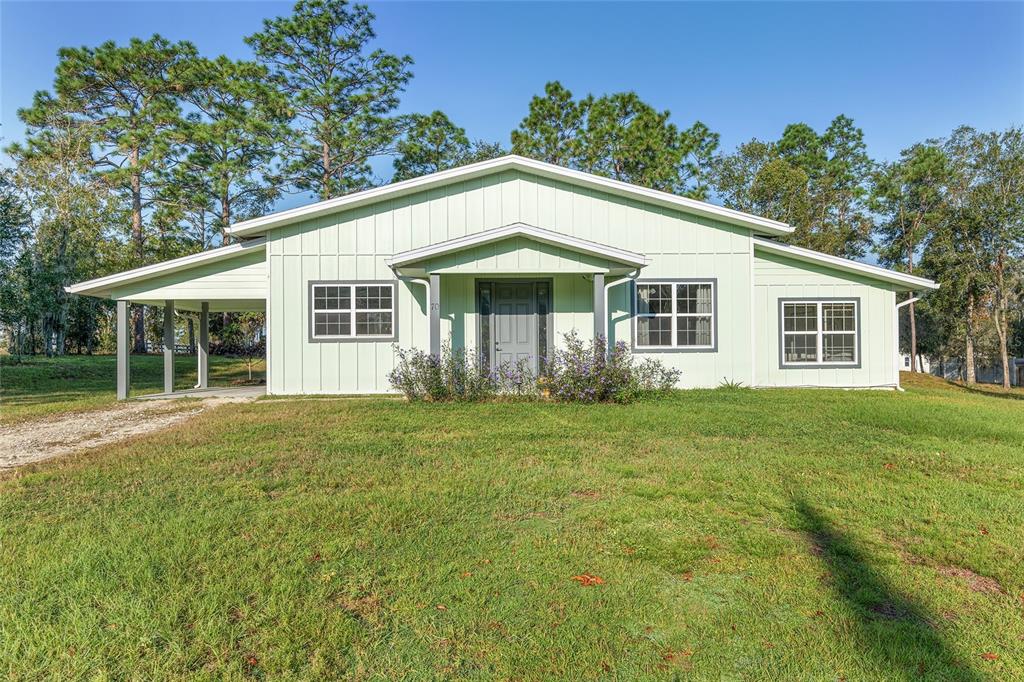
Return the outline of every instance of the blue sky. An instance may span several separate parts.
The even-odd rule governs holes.
[[[889,160],[915,141],[946,134],[962,122],[988,130],[1024,124],[1024,3],[655,3],[469,3],[391,2],[370,4],[377,15],[378,46],[415,58],[415,76],[403,98],[402,112],[443,110],[473,137],[508,142],[510,132],[525,115],[529,99],[556,78],[578,95],[633,89],[659,109],[668,109],[681,127],[699,118],[721,134],[724,149],[753,137],[776,138],[786,124],[802,120],[820,130],[839,112],[851,116],[864,131],[872,156]],[[160,33],[173,40],[188,39],[209,55],[249,56],[243,37],[259,29],[263,18],[289,13],[291,2],[14,2],[0,3],[0,131],[5,143],[19,139],[23,132],[15,110],[30,103],[33,91],[51,87],[57,48]],[[390,161],[374,165],[382,177],[389,175]]]

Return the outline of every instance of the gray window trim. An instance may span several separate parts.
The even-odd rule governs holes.
[[[861,317],[861,298],[857,296],[847,297],[787,297],[778,299],[778,313],[777,317],[779,354],[779,369],[858,369],[862,367],[862,355],[861,340],[862,336]],[[785,303],[821,303],[824,302],[847,302],[855,304],[856,331],[855,335],[856,363],[826,363],[822,362],[810,363],[789,363],[785,361],[783,312]],[[817,334],[824,334],[824,330],[819,330]]]
[[[398,306],[399,290],[398,286],[399,280],[312,280],[308,282],[307,291],[307,330],[309,343],[392,343],[398,340]],[[313,293],[314,287],[323,285],[370,286],[390,285],[392,289],[392,334],[388,336],[355,336],[355,328],[352,329],[352,336],[342,336],[318,337],[314,335],[314,298]],[[354,311],[355,299],[353,291],[351,303]]]
[[[546,284],[548,288],[547,299],[547,339],[549,352],[553,349],[555,344],[553,336],[554,324],[554,278],[546,277],[531,278],[511,277],[487,277],[474,279],[474,311],[476,315],[476,348],[478,353],[482,352],[482,318],[480,314],[480,292],[482,287],[491,286],[492,309],[489,318],[492,340],[490,348],[486,349],[489,369],[494,367],[494,345],[495,315],[493,303],[493,284],[498,283],[528,283],[534,285],[534,299],[536,299],[536,284]],[[539,313],[535,312],[534,317],[539,317]],[[540,358],[538,353],[538,365],[540,362]]]
[[[631,285],[630,310],[631,331],[631,352],[640,354],[647,353],[717,353],[719,346],[719,334],[718,315],[719,311],[718,294],[719,286],[717,277],[697,277],[693,278],[647,278],[633,280]],[[638,346],[636,341],[637,327],[637,305],[638,285],[655,283],[712,283],[712,345],[696,347],[685,346],[657,347]]]

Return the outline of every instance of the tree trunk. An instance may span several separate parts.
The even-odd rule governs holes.
[[[130,166],[133,170],[130,181],[132,202],[131,217],[132,222],[131,237],[137,267],[144,264],[145,256],[145,251],[142,208],[141,174],[138,169],[140,158],[140,150],[136,147],[129,151],[129,160]],[[138,305],[134,307],[133,316],[134,338],[135,352],[144,353],[146,349],[145,342],[144,306]]]
[[[908,306],[909,310],[910,340],[911,371],[917,371],[916,366],[917,353],[916,320],[915,305],[912,301]],[[914,266],[913,257],[913,249],[908,247],[907,251],[908,273],[912,275]],[[909,296],[913,298],[915,292],[910,292]]]
[[[326,142],[322,142],[322,161],[323,171],[322,175],[321,200],[326,200],[331,198],[332,193],[330,190],[331,168],[330,149]]]
[[[1011,386],[1010,379],[1010,369],[1008,351],[1008,306],[1005,294],[1006,288],[1004,279],[1006,256],[1005,251],[1000,250],[997,256],[995,271],[996,277],[996,284],[995,301],[993,309],[993,318],[999,342],[999,349],[1002,368],[1002,385],[1004,389],[1009,390]]]
[[[976,373],[974,351],[974,313],[975,303],[974,292],[969,292],[968,297],[966,315],[965,362],[965,380],[967,384],[972,385],[976,383]]]
[[[220,212],[221,226],[222,245],[228,245],[231,240],[227,230],[230,225],[231,218],[230,201],[226,189],[221,195],[220,200],[221,208]]]

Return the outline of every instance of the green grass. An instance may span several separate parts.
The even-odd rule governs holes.
[[[0,355],[0,424],[71,411],[82,411],[107,406],[115,402],[116,357],[108,355],[55,357],[23,356],[19,363],[10,355]],[[133,395],[163,392],[163,358],[158,355],[136,355],[131,358],[131,386]],[[248,378],[245,360],[212,355],[210,367],[210,385],[215,386],[229,385]],[[175,389],[180,390],[193,387],[197,381],[196,356],[177,356],[175,364]],[[261,360],[254,362],[253,378],[264,378],[265,363]]]
[[[1021,679],[1024,675],[1024,401],[974,393],[936,381],[918,381],[906,393],[742,389],[683,392],[663,401],[624,406],[580,406],[547,404],[413,405],[383,399],[265,400],[206,411],[185,426],[9,475],[0,486],[0,673],[14,679],[294,678],[707,679]],[[572,579],[585,572],[604,582],[587,588]]]

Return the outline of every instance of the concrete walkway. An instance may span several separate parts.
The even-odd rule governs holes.
[[[211,387],[203,389],[189,389],[167,393],[149,394],[131,397],[136,400],[164,400],[180,398],[196,398],[253,399],[264,396],[266,392],[266,385],[254,385],[252,386],[218,387]]]

